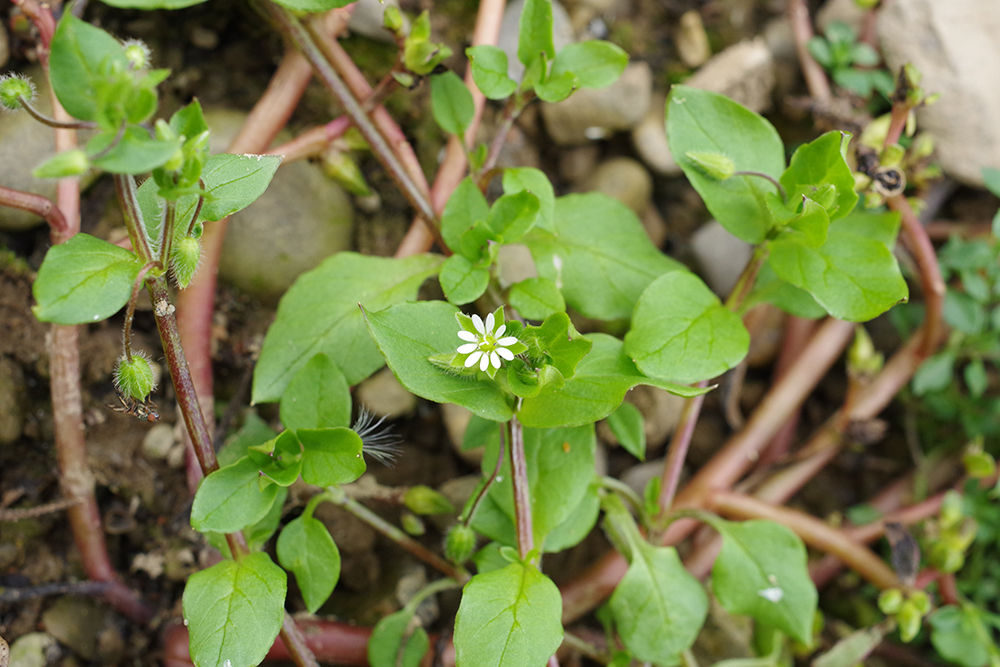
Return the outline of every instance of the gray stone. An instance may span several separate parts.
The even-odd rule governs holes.
[[[756,112],[762,112],[772,105],[772,94],[775,84],[774,64],[770,50],[762,37],[735,44],[716,55],[685,83],[686,85],[722,94]]]
[[[361,0],[355,3],[348,25],[350,31],[377,41],[388,43],[394,43],[393,35],[383,27],[384,13],[389,6],[399,7],[399,0]],[[404,30],[409,33],[409,19],[403,14]]]
[[[9,667],[46,667],[46,665],[54,663],[59,654],[59,649],[54,638],[43,632],[34,632],[23,635],[14,641],[10,646]]]
[[[299,161],[280,168],[265,193],[247,208],[231,217],[219,264],[219,274],[222,279],[269,304],[275,303],[300,274],[315,267],[327,257],[350,247],[354,212],[349,198],[340,186],[325,177],[320,167],[304,161]],[[225,150],[230,138],[241,125],[245,115],[237,113],[214,110],[206,114],[213,131],[213,152]]]
[[[711,51],[706,31],[699,12],[695,10],[689,10],[682,15],[679,21],[676,37],[676,45],[678,53],[683,63],[688,67],[692,68],[701,67],[711,56]]]
[[[86,598],[61,597],[42,615],[42,623],[48,633],[80,656],[88,660],[94,660],[98,657],[97,644],[98,637],[108,619],[109,610]]]
[[[538,276],[534,260],[528,247],[522,244],[505,244],[499,249],[497,262],[500,286],[504,288],[521,281]]]
[[[502,21],[497,45],[508,55],[508,75],[514,80],[519,82],[523,76],[524,66],[518,59],[517,54],[520,16],[524,5],[524,0],[515,0],[506,5]],[[552,0],[553,31],[553,41],[556,51],[573,42],[575,38],[573,32],[569,15],[558,0]]]
[[[0,444],[9,444],[19,439],[23,433],[26,398],[26,389],[24,376],[21,367],[14,361],[6,357],[0,357]]]
[[[366,407],[375,416],[390,419],[411,415],[415,411],[417,398],[402,386],[390,369],[385,368],[364,381],[356,389],[356,400]]]
[[[860,33],[867,10],[858,6],[855,0],[827,0],[816,14],[816,24],[820,32],[824,33],[832,23],[839,22],[849,25]]]
[[[752,246],[729,233],[721,224],[713,220],[700,227],[691,238],[691,246],[707,283],[716,294],[723,298],[729,294],[752,254]]]
[[[1000,168],[1000,85],[1000,39],[1000,4],[995,0],[954,0],[947,2],[932,0],[897,0],[886,4],[879,14],[878,35],[887,63],[895,71],[905,63],[913,63],[923,75],[921,86],[929,93],[941,93],[938,102],[917,112],[918,126],[934,137],[938,156],[945,172],[966,184],[982,187],[981,169],[985,167]]]
[[[37,179],[30,174],[33,169],[55,153],[52,129],[31,118],[25,111],[13,113],[4,112],[0,119],[0,184],[6,187],[41,195],[53,199],[56,191],[56,181],[52,179]],[[0,206],[0,231],[17,232],[29,229],[43,222],[42,218],[21,210]],[[42,113],[51,114],[50,95],[40,68],[31,68],[26,73],[39,91],[34,104]]]
[[[167,459],[175,443],[173,426],[161,422],[150,427],[143,439],[141,449],[143,454],[148,460],[155,461],[161,461]]]
[[[549,136],[560,146],[573,146],[608,137],[615,131],[630,130],[640,123],[650,107],[652,80],[652,73],[649,65],[643,62],[633,62],[627,66],[621,77],[611,86],[601,89],[584,89],[576,91],[571,97],[559,103],[542,105],[542,113]]]
[[[659,388],[641,385],[636,387],[627,394],[626,400],[639,408],[644,420],[644,430],[647,442],[647,455],[655,453],[661,449],[677,425],[686,400]],[[618,440],[603,421],[599,426],[599,433],[604,441],[617,446]]]
[[[642,214],[651,202],[653,185],[652,178],[646,169],[636,160],[626,157],[615,157],[601,163],[586,182],[583,190],[600,192],[618,200],[630,208],[637,216]]]
[[[637,153],[644,163],[657,173],[669,177],[679,176],[683,172],[674,160],[668,144],[665,127],[665,96],[658,94],[653,96],[647,113],[636,127],[632,130],[632,141]]]

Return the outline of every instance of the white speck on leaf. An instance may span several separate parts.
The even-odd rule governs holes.
[[[777,603],[782,600],[784,593],[782,588],[776,586],[757,591],[757,594],[767,600],[773,603]]]

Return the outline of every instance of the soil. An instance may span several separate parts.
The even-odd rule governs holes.
[[[116,399],[110,373],[121,346],[121,317],[80,328],[83,400],[87,444],[113,565],[158,613],[154,628],[178,619],[185,577],[214,558],[212,549],[188,525],[191,500],[181,459],[171,385],[165,381],[153,398],[160,408],[161,423],[152,425],[106,407]],[[280,40],[248,3],[237,0],[216,0],[171,14],[120,11],[93,2],[87,16],[113,32],[146,39],[160,63],[175,72],[161,88],[164,115],[197,95],[205,106],[222,104],[248,110],[265,88],[282,50]],[[45,340],[48,328],[32,316],[31,282],[48,246],[46,229],[0,235],[0,325],[0,357],[14,361],[23,376],[22,433],[15,442],[0,445],[0,511],[43,506],[61,499],[54,447]],[[0,635],[10,641],[43,628],[56,635],[59,605],[92,598],[56,594],[8,603],[4,597],[10,589],[85,580],[68,525],[60,510],[17,521],[0,521]],[[407,577],[424,576],[421,565],[351,516],[325,505],[322,518],[331,526],[344,558],[341,583],[322,613],[368,626],[400,606],[396,593]],[[608,32],[664,76],[656,84],[662,90],[670,78],[685,71],[674,53],[669,28],[685,10],[701,8],[714,47],[754,34],[780,9],[781,2],[668,0],[633,0],[630,12],[611,21]],[[237,431],[248,412],[247,376],[273,311],[224,285],[218,293],[214,355],[219,416],[228,415],[227,434]],[[848,451],[815,480],[796,502],[820,516],[839,514],[868,497],[911,465],[902,428],[894,427],[880,444]],[[370,467],[378,483],[388,486],[427,485],[435,488],[455,477],[479,472],[453,451],[438,407],[421,400],[414,415],[391,424],[404,443],[395,467]],[[157,636],[98,605],[97,641],[88,645],[63,642],[46,656],[49,665],[159,664]],[[357,247],[372,254],[391,255],[410,222],[404,201],[372,159],[364,159],[362,167],[382,202],[378,212],[362,212],[356,235]],[[655,178],[654,201],[672,224],[665,250],[685,259],[689,234],[709,216],[684,179]],[[388,106],[418,143],[424,165],[433,166],[444,140],[421,113],[423,91],[412,98],[394,96]],[[718,392],[710,395],[694,442],[691,464],[704,462],[731,431]],[[610,546],[598,528],[579,546],[546,561],[558,584],[584,569]],[[809,434],[842,403],[846,382],[834,372],[806,404],[798,433]],[[471,32],[470,3],[452,2],[407,2],[407,10],[434,5],[436,28],[457,45]],[[293,131],[327,120],[336,111],[319,86],[311,86],[290,124]],[[114,196],[106,179],[88,190],[84,202],[83,231],[107,224],[104,214]],[[747,415],[771,382],[771,369],[766,365],[749,372],[738,403]],[[391,62],[391,49],[354,37],[373,83]],[[134,326],[138,346],[161,358],[152,313],[140,309]],[[969,219],[982,219],[982,194],[960,190],[947,209]],[[557,189],[569,187],[556,176],[561,152],[540,134],[526,133],[536,141],[543,169],[555,176]],[[608,448],[608,473],[619,477],[637,462],[620,448]],[[603,156],[633,153],[627,137],[613,137],[598,148]],[[15,37],[13,68],[24,67],[30,55],[30,43]],[[438,525],[427,521],[423,543],[436,550],[442,537]],[[453,616],[455,599],[442,597],[440,631]],[[373,508],[398,525],[400,509],[375,502]],[[739,7],[749,8],[748,19],[737,26],[726,19]],[[276,408],[258,405],[257,414],[277,426]],[[152,432],[166,446],[153,453]],[[834,598],[858,583],[848,578]],[[0,0],[0,12],[7,17],[11,6]],[[299,610],[294,592],[289,596],[291,610]],[[800,118],[783,123],[807,127]]]

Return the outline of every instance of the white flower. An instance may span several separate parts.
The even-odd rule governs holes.
[[[507,348],[518,342],[518,338],[514,336],[502,337],[506,329],[506,324],[500,324],[494,331],[495,318],[492,313],[487,315],[485,322],[479,316],[474,314],[471,318],[477,333],[464,330],[458,330],[458,337],[468,342],[457,347],[457,353],[469,355],[465,362],[465,367],[471,367],[478,362],[480,370],[485,372],[490,365],[497,369],[501,368],[501,358],[508,361],[514,360],[514,354]]]

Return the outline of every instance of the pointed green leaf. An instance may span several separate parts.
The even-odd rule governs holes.
[[[276,319],[268,331],[254,375],[253,400],[259,402],[278,401],[293,376],[316,354],[325,353],[342,370],[349,384],[356,384],[382,366],[383,359],[368,333],[358,303],[372,310],[380,310],[394,303],[415,298],[418,288],[424,280],[437,272],[443,258],[436,255],[421,255],[403,259],[389,259],[342,252],[326,260],[318,267],[300,276],[281,300]]]
[[[527,67],[543,56],[546,61],[550,61],[556,56],[553,40],[553,24],[551,0],[525,0],[519,22],[518,59]]]
[[[302,468],[303,453],[301,444],[294,431],[286,430],[270,441],[261,445],[253,446],[248,449],[248,456],[258,467],[261,477],[260,482],[262,486],[271,483],[284,487],[288,487],[297,480]]]
[[[488,288],[490,274],[488,269],[478,266],[462,255],[455,254],[448,258],[442,266],[439,279],[446,298],[452,303],[458,305],[469,303],[479,298]]]
[[[151,138],[146,130],[140,127],[128,127],[120,137],[109,132],[96,135],[87,145],[87,153],[93,156],[100,152],[107,150],[101,157],[93,157],[92,161],[93,165],[110,173],[129,174],[140,174],[162,166],[182,147],[178,140],[160,140]]]
[[[537,428],[580,425],[594,422],[607,416],[619,406],[627,391],[638,384],[656,386],[680,396],[693,396],[705,393],[710,389],[694,388],[644,376],[623,350],[623,343],[619,339],[603,334],[590,334],[585,337],[593,342],[593,347],[576,368],[575,375],[560,388],[544,387],[537,397],[524,399],[518,415],[524,425]]]
[[[70,115],[81,120],[96,121],[99,112],[98,91],[106,79],[101,69],[114,62],[124,70],[128,67],[121,43],[108,33],[77,18],[71,13],[64,13],[52,39],[49,57],[49,64],[52,88],[63,107]]]
[[[479,89],[487,98],[497,100],[509,97],[517,88],[517,83],[508,77],[508,59],[506,53],[498,47],[490,45],[479,45],[466,49],[466,53],[471,63],[474,82]]]
[[[540,277],[548,278],[560,286],[567,303],[585,316],[608,320],[630,318],[638,296],[656,278],[669,271],[682,268],[680,264],[661,253],[650,241],[637,217],[627,206],[608,196],[598,193],[562,196],[556,200],[552,234],[536,227],[523,241],[530,249]]]
[[[551,76],[541,83],[537,83],[533,86],[537,95],[543,102],[554,103],[567,99],[576,89],[580,88],[580,80],[573,72],[563,72],[556,76]]]
[[[636,658],[667,667],[681,663],[680,655],[692,645],[707,617],[708,599],[699,582],[685,569],[673,547],[654,547],[643,541],[638,541],[632,547],[631,564],[608,603],[621,639]]]
[[[646,445],[646,438],[643,415],[636,406],[628,402],[622,402],[620,406],[608,416],[607,423],[623,448],[641,461],[645,461]]]
[[[623,72],[628,62],[628,55],[624,50],[608,41],[598,40],[590,40],[567,45],[560,50],[553,61],[550,77],[555,78],[569,71],[577,77],[579,86],[583,88],[604,88],[615,82]]]
[[[351,483],[365,473],[366,466],[362,453],[362,440],[354,430],[344,427],[333,428],[300,429],[295,432],[304,447],[302,477],[305,482],[323,487]]]
[[[474,576],[464,588],[455,626],[456,663],[465,667],[544,667],[562,641],[563,633],[561,621],[562,603],[559,591],[555,584],[533,566],[517,562],[488,573]]]
[[[470,123],[474,114],[474,105],[472,96],[462,80],[453,71],[448,71],[443,74],[431,76],[431,99],[433,116],[440,127],[450,134],[462,135]]]
[[[784,145],[773,126],[764,118],[721,95],[685,86],[673,86],[666,107],[667,134],[672,154],[715,218],[732,234],[751,243],[761,243],[770,229],[770,219],[765,200],[765,194],[776,192],[775,186],[763,178],[751,176],[736,176],[722,181],[706,176],[687,155],[690,151],[719,153],[732,159],[737,170],[760,172],[777,179],[785,169]]]
[[[235,532],[264,518],[270,510],[280,487],[272,484],[261,487],[259,466],[247,455],[235,463],[215,471],[203,480],[196,493],[191,512],[191,524],[196,530],[223,533]]]
[[[466,177],[459,184],[450,197],[443,211],[441,221],[441,230],[443,238],[451,250],[460,253],[462,236],[478,221],[485,221],[489,214],[489,205],[471,177]]]
[[[240,561],[226,560],[191,576],[186,585],[183,597],[183,612],[190,636],[190,655],[196,667],[217,667],[226,662],[233,667],[254,667],[262,662],[282,627],[286,589],[286,575],[265,553],[257,552],[243,557]]]
[[[294,376],[282,396],[280,406],[281,420],[287,429],[311,429],[344,426],[350,426],[352,403],[349,385],[340,368],[324,354],[317,354]]]
[[[836,190],[836,199],[827,209],[831,220],[841,218],[851,213],[859,197],[854,190],[854,176],[845,159],[845,154],[851,137],[849,133],[830,131],[813,141],[798,148],[793,155],[789,166],[781,176],[780,181],[784,187],[790,202],[798,201],[803,196],[813,199],[818,188],[825,184],[833,185]]]
[[[584,358],[592,347],[592,342],[578,332],[572,324],[568,315],[563,312],[551,314],[541,325],[526,327],[520,337],[528,348],[527,353],[531,358],[543,361],[540,357],[544,358],[544,362],[555,367],[566,380],[574,376],[579,361]]]
[[[830,221],[827,211],[819,204],[803,195],[801,201],[797,202],[799,209],[791,210],[780,203],[777,197],[768,195],[768,206],[777,223],[783,227],[777,238],[794,240],[812,248],[817,248],[825,243]]]
[[[371,667],[419,667],[429,648],[429,638],[412,611],[405,608],[380,620],[373,630],[368,645],[368,659]]]
[[[500,197],[491,208],[487,221],[488,226],[505,243],[515,243],[534,226],[539,211],[540,203],[536,196],[526,191],[521,191],[514,194],[506,194]]]
[[[637,303],[630,330],[625,338],[625,350],[644,374],[683,383],[691,383],[715,377],[738,364],[745,356],[749,348],[749,335],[738,316],[720,303],[718,299],[698,277],[686,271],[674,271],[659,278],[648,287]]]
[[[712,571],[713,590],[720,603],[731,613],[748,615],[758,620],[775,626],[803,644],[811,645],[813,620],[817,605],[817,593],[808,572],[806,550],[801,540],[788,528],[770,521],[754,520],[737,523],[719,520],[711,523],[723,536],[723,545]]]
[[[512,413],[507,398],[495,381],[469,376],[460,376],[431,362],[429,358],[437,355],[454,353],[463,341],[457,335],[458,327],[455,323],[456,309],[449,304],[437,301],[400,304],[379,312],[367,312],[367,319],[372,338],[385,356],[386,361],[404,387],[421,397],[441,403],[455,403],[471,410],[482,417],[496,421],[508,421]]]
[[[314,613],[321,607],[333,591],[340,574],[341,561],[339,552],[334,541],[323,523],[311,517],[301,516],[285,526],[277,542],[276,551],[280,564],[294,574],[309,613]]]
[[[38,319],[61,324],[77,324],[101,321],[114,314],[126,304],[130,296],[133,284],[142,266],[136,255],[129,251],[89,235],[80,233],[61,244],[54,246],[48,251],[32,287],[33,295],[37,303],[33,311]]]
[[[545,173],[538,169],[529,167],[504,169],[502,182],[504,193],[510,195],[522,191],[527,191],[536,196],[540,202],[536,227],[549,231],[554,231],[555,196],[553,187]]]
[[[535,320],[543,320],[551,314],[565,311],[566,305],[562,295],[555,283],[551,280],[544,278],[529,278],[513,285],[508,295],[508,301],[524,318]]]

